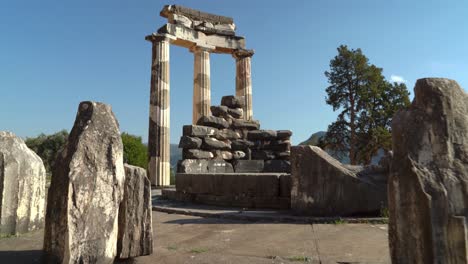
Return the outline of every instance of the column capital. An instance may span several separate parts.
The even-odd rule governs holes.
[[[167,34],[158,34],[154,33],[145,37],[145,40],[152,42],[159,42],[166,41],[170,42],[171,40],[175,40],[176,38],[177,37]]]
[[[255,53],[254,50],[240,49],[236,49],[232,54],[232,56],[236,59],[240,59],[250,57],[252,57],[254,54]]]
[[[211,52],[215,49],[215,46],[199,44],[193,46],[189,49],[192,53],[204,51]]]

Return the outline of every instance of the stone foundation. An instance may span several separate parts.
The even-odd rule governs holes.
[[[176,176],[176,190],[164,189],[163,196],[174,200],[200,203],[212,205],[241,207],[248,208],[262,208],[289,209],[290,205],[290,199],[291,179],[289,174],[283,173],[212,173],[200,174],[178,173]]]

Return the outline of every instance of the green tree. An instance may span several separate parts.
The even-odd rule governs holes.
[[[58,152],[64,147],[67,141],[69,133],[65,130],[63,130],[51,135],[46,135],[42,133],[38,136],[33,138],[27,138],[25,141],[26,145],[40,156],[43,161],[46,171],[50,174],[55,164],[56,157]]]
[[[336,121],[329,125],[327,133],[319,145],[337,153],[349,152],[349,159],[351,164],[363,163],[368,164],[379,149],[389,150],[391,146],[391,119],[397,110],[409,104],[408,92],[404,84],[392,84],[385,80],[382,74],[382,69],[370,64],[367,58],[360,49],[350,50],[345,44],[338,47],[338,54],[330,62],[330,71],[326,71],[325,75],[330,85],[326,90],[327,94],[326,102],[333,107],[334,111],[340,111]]]
[[[141,167],[146,169],[148,164],[147,146],[142,143],[142,138],[138,136],[133,135],[126,133],[122,133],[121,137],[122,137],[123,146],[124,150],[124,162],[132,165]]]

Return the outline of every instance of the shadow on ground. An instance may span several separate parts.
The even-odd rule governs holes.
[[[42,250],[26,250],[22,251],[0,251],[0,257],[1,263],[27,264],[36,263],[41,263],[41,260],[43,252]]]

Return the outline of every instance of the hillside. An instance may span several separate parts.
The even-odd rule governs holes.
[[[318,131],[320,132],[313,133],[308,139],[298,145],[309,145],[316,146],[318,143],[320,138],[322,138],[327,133],[324,131]]]
[[[178,148],[178,144],[170,144],[170,163],[172,168],[174,168],[177,166],[177,162],[182,159],[182,150]]]

